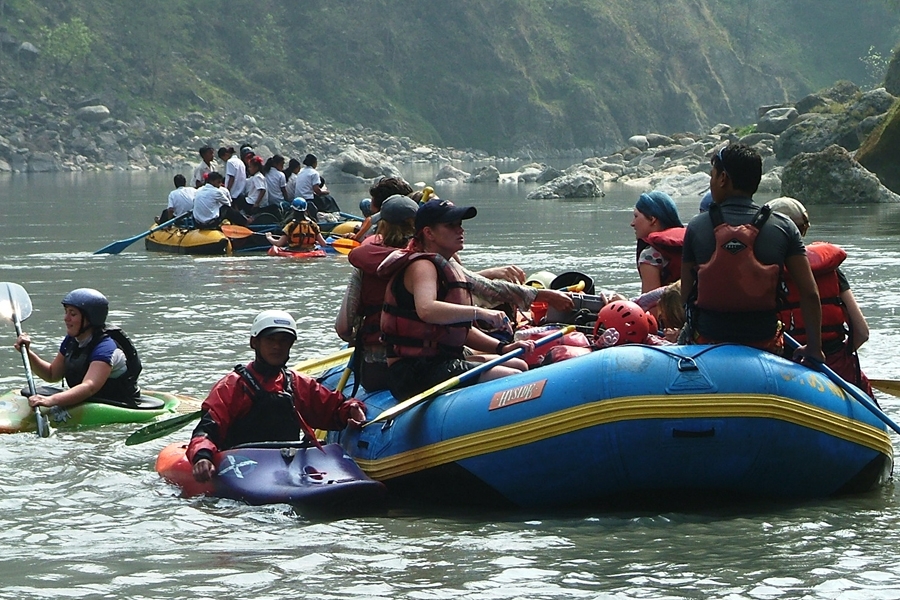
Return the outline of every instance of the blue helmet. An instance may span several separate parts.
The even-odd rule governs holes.
[[[359,204],[359,208],[363,217],[367,217],[371,216],[372,212],[372,202],[370,198],[363,198]]]
[[[103,294],[96,290],[91,288],[79,288],[70,292],[62,299],[62,306],[71,306],[80,310],[82,314],[89,322],[91,326],[97,329],[101,329],[105,327],[109,304],[107,299]],[[82,324],[82,331],[87,327]]]
[[[307,201],[303,199],[298,197],[293,200],[291,204],[293,210],[300,211],[302,212],[307,210]]]

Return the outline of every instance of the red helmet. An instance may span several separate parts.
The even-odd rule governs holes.
[[[651,312],[645,312],[645,314],[648,324],[649,333],[657,334],[659,327],[658,321],[656,318]]]
[[[635,303],[630,301],[615,301],[607,304],[599,311],[594,330],[595,338],[601,330],[613,328],[619,333],[619,339],[616,345],[627,343],[643,343],[650,331],[650,325],[643,309]]]

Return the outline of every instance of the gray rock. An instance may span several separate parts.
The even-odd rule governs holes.
[[[653,148],[675,144],[675,140],[671,137],[665,135],[654,133],[648,133],[645,137],[649,144],[649,148]]]
[[[76,111],[75,116],[80,119],[89,122],[100,122],[109,117],[110,113],[109,109],[103,105],[93,105],[89,106],[85,106],[80,108]]]
[[[58,161],[52,154],[41,152],[33,152],[28,157],[28,161],[27,172],[54,172],[60,170],[60,166]]]
[[[497,183],[500,179],[500,172],[494,165],[488,165],[480,168],[465,180],[466,183]]]
[[[379,177],[401,177],[400,171],[382,156],[375,153],[359,150],[354,148],[340,153],[332,160],[328,162],[322,167],[321,172],[327,182],[336,183],[368,183]]]
[[[563,173],[557,169],[548,165],[538,176],[535,181],[541,184],[547,183],[558,177],[560,177]]]
[[[435,180],[455,180],[459,182],[464,181],[470,176],[470,173],[461,170],[448,164],[441,167],[435,176]]]
[[[757,132],[758,133],[752,133],[742,137],[738,141],[741,143],[749,146],[753,146],[762,142],[769,142],[774,143],[777,138],[774,134]]]
[[[786,130],[799,116],[799,112],[793,107],[781,107],[770,110],[761,117],[757,123],[757,129],[759,132],[773,134],[780,134]]]
[[[885,88],[879,88],[864,93],[853,103],[848,107],[847,112],[855,117],[864,118],[885,113],[892,107],[896,98],[885,90]]]
[[[799,119],[779,136],[774,147],[776,155],[780,161],[786,161],[801,153],[819,152],[830,145],[837,143],[843,134],[841,129],[842,119],[839,115],[809,113]]]
[[[29,42],[23,42],[18,48],[17,52],[20,60],[25,60],[30,62],[36,60],[40,54],[40,52],[34,45]]]
[[[777,104],[773,104],[767,105],[762,106],[757,109],[757,119],[761,119],[765,115],[772,110],[790,107],[790,105],[782,103]]]
[[[642,152],[650,148],[650,143],[647,136],[641,135],[634,135],[629,138],[627,142],[629,146],[637,149]]]
[[[814,153],[802,153],[794,157],[783,169],[781,193],[799,200],[808,206],[820,204],[840,204],[895,203],[900,202],[900,197],[881,184],[876,176],[853,159],[847,150],[837,145],[832,145],[822,151]]]
[[[799,101],[794,106],[800,114],[810,113],[814,108],[823,107],[827,105],[827,101],[818,94],[809,94]]]
[[[586,172],[579,172],[561,176],[527,194],[527,199],[548,199],[604,197],[602,178],[598,183],[596,177]]]
[[[10,172],[13,170],[12,169],[10,165],[6,160],[0,159],[0,172]]]
[[[709,133],[713,135],[720,135],[729,133],[733,129],[729,124],[720,123],[710,128]]]
[[[780,194],[782,187],[781,177],[783,170],[782,166],[773,168],[762,176],[757,192],[762,193]]]

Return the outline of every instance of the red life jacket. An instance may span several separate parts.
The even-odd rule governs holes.
[[[377,270],[380,275],[392,274],[385,293],[380,325],[382,333],[381,340],[387,347],[387,356],[409,358],[445,355],[462,358],[465,340],[472,325],[470,321],[444,325],[438,325],[424,322],[417,316],[413,297],[403,284],[403,278],[407,265],[416,260],[427,259],[435,265],[438,275],[438,300],[463,305],[472,305],[471,286],[459,268],[439,255],[430,253],[398,251],[391,254]]]
[[[661,269],[661,285],[667,285],[680,280],[683,244],[686,229],[682,227],[674,227],[661,231],[652,233],[637,242],[637,259],[648,245],[658,251],[669,263]]]
[[[380,345],[382,308],[389,279],[378,275],[377,270],[380,264],[397,249],[389,246],[384,246],[376,240],[381,240],[380,236],[363,243],[348,254],[349,263],[362,271],[360,295],[360,299],[357,309],[357,315],[363,318],[359,333],[361,345]]]
[[[303,220],[293,221],[288,225],[289,247],[292,250],[306,251],[315,248],[317,235],[319,231],[318,225],[309,220],[304,218]]]
[[[823,242],[815,242],[806,246],[807,256],[819,291],[822,308],[822,341],[838,340],[842,341],[845,336],[846,317],[843,303],[840,298],[840,290],[837,269],[846,257],[846,252],[838,246]],[[799,290],[785,269],[783,276],[788,290],[788,296],[783,310],[779,312],[779,318],[785,326],[785,330],[802,344],[805,344],[807,339],[805,325],[800,308]]]
[[[777,307],[781,267],[777,264],[765,265],[760,262],[753,251],[758,233],[772,212],[764,205],[747,225],[730,225],[724,221],[719,207],[714,203],[709,212],[714,228],[716,247],[711,259],[699,267],[697,275],[697,293],[696,306],[701,309],[727,313],[754,312],[770,310],[774,311]]]

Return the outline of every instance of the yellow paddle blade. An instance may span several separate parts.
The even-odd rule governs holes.
[[[870,379],[870,384],[876,389],[882,392],[893,395],[900,398],[900,381],[890,380]]]
[[[586,286],[585,280],[578,280],[580,281],[576,284],[571,285],[565,288],[565,291],[578,293],[583,292]]]
[[[346,238],[335,238],[331,243],[332,247],[338,252],[342,254],[349,254],[352,250],[360,245],[360,243],[354,240]]]
[[[234,239],[240,239],[248,237],[254,234],[254,231],[246,227],[230,224],[225,224],[220,227],[221,231],[228,237]]]

